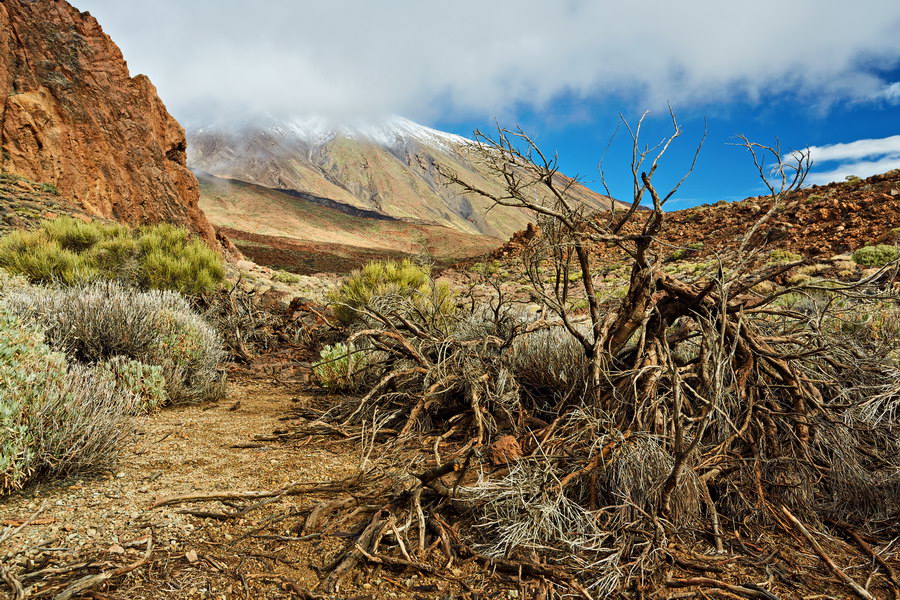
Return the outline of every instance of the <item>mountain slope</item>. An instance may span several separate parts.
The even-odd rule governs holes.
[[[133,223],[167,221],[187,225],[212,242],[215,233],[198,207],[199,195],[198,183],[185,164],[185,138],[183,128],[170,116],[149,79],[141,74],[132,78],[119,49],[87,12],[83,13],[62,0],[3,0],[0,4],[0,170],[34,181],[54,185],[63,198],[71,198],[76,207],[93,215]]]
[[[188,163],[191,167],[220,177],[254,183],[268,188],[292,190],[331,200],[341,204],[398,218],[447,226],[463,232],[505,239],[534,219],[526,210],[510,207],[491,207],[489,200],[462,195],[439,181],[433,165],[437,164],[463,174],[470,183],[491,191],[501,190],[499,180],[471,158],[468,151],[474,143],[466,138],[428,128],[398,116],[375,124],[338,125],[316,118],[230,128],[202,127],[189,130]],[[571,191],[573,198],[597,208],[607,208],[611,200],[577,184]]]
[[[201,188],[201,207],[215,225],[249,258],[260,264],[281,268],[304,274],[323,272],[346,272],[370,260],[428,253],[442,263],[483,254],[497,246],[497,239],[463,232],[447,227],[392,218],[339,204],[327,205],[324,199],[294,192],[267,188],[253,184],[220,178],[196,171]]]

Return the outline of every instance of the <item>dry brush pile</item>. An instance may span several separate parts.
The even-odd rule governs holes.
[[[682,280],[661,270],[662,258],[673,250],[657,241],[665,221],[664,207],[682,182],[663,194],[653,183],[659,161],[682,132],[673,118],[674,133],[653,150],[639,146],[640,123],[632,130],[634,193],[632,209],[596,216],[570,204],[555,175],[556,161],[545,158],[524,133],[501,130],[497,138],[482,137],[476,151],[507,181],[507,195],[497,196],[469,186],[455,172],[443,175],[467,192],[485,195],[497,203],[530,208],[537,213],[543,233],[524,251],[524,266],[541,309],[536,315],[506,301],[499,287],[493,301],[475,308],[460,298],[455,307],[440,284],[419,283],[413,292],[378,294],[341,305],[348,338],[338,351],[327,349],[317,370],[326,383],[339,376],[340,390],[360,390],[286,435],[292,437],[338,433],[360,441],[362,461],[352,496],[321,505],[318,512],[343,514],[342,522],[358,522],[357,537],[330,567],[323,588],[333,590],[350,567],[364,562],[437,574],[456,561],[476,560],[542,594],[601,598],[692,586],[747,598],[777,598],[780,590],[821,589],[824,574],[790,553],[811,550],[837,584],[864,599],[898,588],[893,569],[900,505],[900,314],[895,293],[896,262],[853,284],[806,279],[794,286],[772,285],[805,262],[764,263],[757,234],[787,194],[801,185],[810,163],[805,152],[783,163],[780,150],[742,140],[771,192],[772,209],[749,226],[737,252],[716,257],[710,268]],[[615,244],[631,258],[630,284],[623,298],[603,296],[591,277],[572,277],[572,273],[593,273],[596,244]],[[870,566],[850,572],[838,564],[856,551]],[[586,315],[570,310],[574,286],[587,301]],[[533,186],[547,188],[556,201],[536,204]],[[646,197],[653,209],[637,210]]]

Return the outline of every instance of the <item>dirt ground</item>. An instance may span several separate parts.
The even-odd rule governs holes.
[[[346,531],[306,541],[274,539],[300,536],[292,529],[324,496],[313,494],[282,497],[249,512],[246,517],[223,520],[186,514],[185,510],[223,514],[254,504],[253,499],[229,507],[216,501],[150,508],[157,499],[180,494],[278,489],[289,483],[340,480],[355,473],[358,451],[350,444],[309,440],[294,445],[253,440],[285,426],[285,414],[310,400],[295,394],[295,385],[258,380],[234,382],[226,399],[216,404],[169,408],[139,420],[136,438],[110,472],[91,477],[40,483],[0,502],[0,518],[8,525],[18,525],[43,507],[33,522],[0,547],[0,561],[30,589],[29,598],[54,598],[77,579],[134,562],[144,554],[149,537],[154,545],[148,563],[75,597],[102,599],[211,598],[310,598],[320,581],[316,571],[329,563],[345,546]],[[454,597],[446,580],[428,581],[407,575],[402,580],[389,573],[380,574],[367,568],[348,577],[348,583],[328,598],[421,598]],[[26,575],[44,569],[72,569],[63,573],[45,572],[31,578]]]

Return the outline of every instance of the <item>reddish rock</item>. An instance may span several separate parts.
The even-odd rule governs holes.
[[[521,446],[518,440],[514,437],[510,435],[505,435],[496,440],[490,447],[490,457],[493,464],[498,465],[509,463],[521,459],[523,455]]]
[[[199,185],[185,164],[185,130],[169,114],[148,77],[141,75],[132,78],[120,51],[90,14],[81,12],[62,0],[1,0],[0,5],[0,166],[3,170],[36,181],[56,185],[61,195],[72,199],[88,213],[133,224],[163,221],[186,225],[213,243],[216,234],[199,207]]]

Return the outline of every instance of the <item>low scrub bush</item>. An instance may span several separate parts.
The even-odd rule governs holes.
[[[322,387],[334,392],[345,392],[359,390],[364,383],[365,368],[368,363],[367,356],[364,350],[357,348],[351,343],[339,343],[326,346],[320,351],[320,362],[314,365],[313,370],[316,379]]]
[[[670,260],[675,260],[673,261],[681,260],[703,249],[704,245],[702,242],[695,242],[688,245],[684,248],[675,249],[670,256]]]
[[[115,457],[116,450],[130,431],[121,421],[136,409],[135,396],[103,370],[85,366],[69,366],[64,354],[51,350],[39,329],[0,308],[0,431],[0,494],[17,489],[37,474],[62,475],[91,469],[105,464]]]
[[[98,364],[97,369],[106,374],[114,381],[117,387],[133,399],[134,408],[139,412],[148,413],[166,402],[166,382],[162,367],[158,365],[149,365],[121,356],[116,356],[109,360]]]
[[[220,398],[224,392],[224,381],[217,367],[223,358],[221,339],[212,327],[194,311],[183,297],[174,292],[152,290],[147,292],[132,289],[113,282],[102,282],[83,286],[64,288],[31,287],[6,293],[4,302],[15,314],[36,324],[45,332],[49,345],[81,363],[89,364],[107,361],[121,357],[142,363],[149,368],[155,366],[165,381],[165,402],[172,403],[202,401]],[[121,377],[135,376],[137,366],[121,365]],[[154,400],[151,393],[146,402],[158,404],[163,400]],[[149,371],[141,371],[149,377],[156,377]]]
[[[866,266],[880,267],[888,264],[900,257],[900,249],[894,246],[883,244],[861,247],[853,253],[853,260],[858,264]]]
[[[293,273],[287,271],[277,270],[272,276],[272,280],[280,283],[289,284],[294,284],[300,282],[300,277]]]
[[[68,216],[43,222],[38,229],[31,231],[15,231],[0,239],[0,268],[22,275],[36,283],[62,283],[66,285],[78,285],[101,279],[126,281],[147,289],[175,290],[188,295],[195,295],[213,291],[224,279],[225,274],[221,256],[185,229],[166,224],[146,226],[133,230],[118,224],[86,223]]]
[[[374,261],[351,273],[345,280],[342,285],[330,294],[336,316],[341,323],[348,325],[362,319],[361,311],[365,309],[380,308],[387,304],[408,304],[411,309],[419,312],[426,316],[440,316],[450,314],[455,307],[453,295],[448,285],[432,280],[429,268],[416,265],[410,260],[400,261]]]
[[[175,290],[187,295],[194,295],[212,291],[224,280],[225,273],[221,257],[200,240],[193,237],[184,229],[165,224],[142,228],[138,240],[141,253],[140,263],[137,270],[137,281],[145,289]]]
[[[802,261],[804,257],[800,254],[792,252],[788,250],[780,249],[775,249],[770,252],[767,262],[769,264],[785,264]]]

